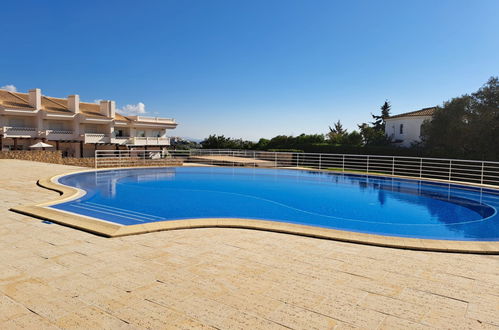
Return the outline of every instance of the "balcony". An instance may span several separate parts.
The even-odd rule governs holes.
[[[70,130],[46,130],[42,132],[44,137],[45,136],[48,140],[56,141],[57,140],[70,140],[75,139],[74,131]]]
[[[133,121],[160,124],[172,124],[176,125],[175,119],[171,118],[152,117],[144,116],[129,116],[127,117],[133,120]]]
[[[1,133],[4,137],[21,138],[34,138],[39,136],[39,132],[36,128],[32,127],[9,127],[5,126],[0,128],[0,135]]]
[[[128,143],[129,145],[138,146],[161,146],[170,145],[170,139],[166,137],[131,137]]]
[[[82,135],[83,141],[85,143],[110,143],[110,136],[109,134],[93,133],[86,133]]]
[[[129,144],[130,138],[130,137],[121,136],[111,137],[111,143],[120,145],[124,145]]]

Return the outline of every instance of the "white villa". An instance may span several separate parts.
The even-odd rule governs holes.
[[[396,145],[404,147],[409,147],[412,143],[421,141],[421,126],[425,120],[431,120],[433,114],[437,107],[430,107],[419,110],[392,116],[385,119],[385,134],[392,139],[392,140]]]
[[[43,96],[40,89],[33,89],[26,93],[11,92],[6,90],[0,90],[0,151],[7,150],[27,150],[31,144],[41,141],[53,145],[55,150],[61,150],[65,156],[76,157],[90,157],[94,155],[95,150],[136,150],[163,149],[170,145],[170,141],[167,135],[167,130],[176,128],[177,124],[174,119],[138,116],[124,116],[115,112],[115,102],[106,100],[99,103],[92,103],[80,102],[80,95],[71,95],[66,98],[58,98]]]

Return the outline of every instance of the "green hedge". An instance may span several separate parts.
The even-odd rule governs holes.
[[[416,149],[408,148],[401,148],[390,146],[367,146],[359,147],[355,146],[335,145],[325,143],[323,144],[314,144],[307,146],[304,150],[305,152],[318,153],[348,154],[371,155],[408,156],[419,157],[423,156],[421,151]]]

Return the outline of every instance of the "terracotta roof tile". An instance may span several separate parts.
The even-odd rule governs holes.
[[[407,117],[424,116],[432,116],[435,111],[438,108],[436,107],[427,107],[429,108],[424,108],[420,110],[404,113],[392,116],[391,115],[388,119],[403,117]]]
[[[103,118],[107,118],[107,117],[100,113],[100,105],[95,103],[80,102],[80,112],[87,116]]]
[[[71,113],[71,112],[67,106],[67,101],[68,100],[64,99],[42,96],[42,109],[50,112],[54,112]]]
[[[31,111],[35,109],[29,105],[28,98],[28,94],[26,93],[11,92],[6,90],[0,90],[0,105],[8,108]],[[67,105],[67,99],[61,98],[42,96],[42,109],[48,112],[63,113],[72,113]],[[97,118],[109,118],[100,113],[100,105],[95,103],[80,102],[80,112],[86,116]],[[116,112],[115,117],[116,120],[125,121],[130,121],[130,119]]]
[[[124,121],[128,121],[130,120],[126,117],[118,113],[115,113],[115,116],[116,120]]]
[[[1,105],[7,108],[25,110],[32,111],[33,109],[28,102],[28,95],[22,93],[12,92],[4,90],[0,90],[0,105]]]

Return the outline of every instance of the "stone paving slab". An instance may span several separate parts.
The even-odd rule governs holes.
[[[52,200],[58,194],[35,186],[36,180],[43,174],[50,176],[79,169],[74,167],[14,160],[0,160],[0,271],[0,329],[281,329],[341,329],[346,328],[383,329],[499,329],[499,256],[415,251],[385,248],[246,229],[210,228],[167,231],[115,238],[105,238],[55,224],[46,224],[39,220],[8,211],[13,205]]]

